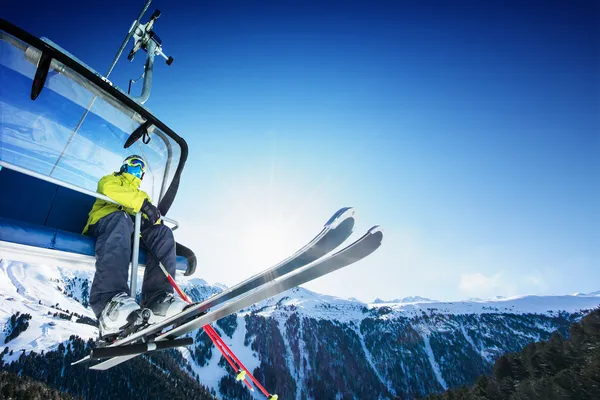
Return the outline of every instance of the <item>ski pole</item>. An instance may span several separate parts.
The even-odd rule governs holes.
[[[181,289],[160,261],[159,266],[167,278],[170,283],[182,299],[189,304],[193,304],[191,300]],[[219,347],[212,336],[207,330],[205,325],[203,328],[211,340],[215,345],[221,352],[230,364],[234,370],[239,371],[240,368],[235,366],[230,358],[224,352],[221,347]],[[244,379],[247,386],[252,390],[251,384]],[[212,332],[218,336],[214,330]]]
[[[206,326],[203,328],[211,340],[215,345],[221,352],[226,359],[234,370],[239,372],[241,368],[235,365],[233,361],[224,351],[218,344],[217,340],[212,336],[214,335],[218,337],[218,334],[214,331],[210,325],[207,326],[211,328],[209,333]],[[165,274],[168,280],[183,300],[189,304],[193,304],[191,300],[180,288],[176,283],[172,277],[160,262],[159,263],[160,267]],[[250,390],[254,390],[250,383],[244,377],[244,381]]]
[[[272,396],[256,379],[247,369],[239,359],[235,355],[224,342],[221,337],[219,337],[211,326],[207,325],[215,334],[217,339],[227,350],[231,355],[234,360],[246,371],[251,379],[263,394],[269,399],[277,399],[276,395]]]
[[[210,325],[203,326],[205,332],[209,337],[215,345],[220,351],[224,357],[237,374],[236,376],[236,380],[243,380],[250,390],[254,392],[254,389],[250,383],[246,378],[247,374],[245,370],[235,365],[234,361],[231,358],[223,348],[217,339],[218,335]]]
[[[217,339],[218,342],[223,345],[225,349],[229,352],[232,357],[247,374],[260,390],[268,399],[277,400],[278,396],[270,394],[247,369],[229,348],[222,340],[210,325],[206,325],[204,328],[207,326],[211,329]],[[158,263],[161,269],[166,276],[168,280],[183,300],[190,304],[192,303],[188,296],[181,290],[179,286],[172,277],[160,261]],[[210,334],[209,333],[209,338],[213,339]],[[249,385],[246,381],[245,379],[246,384]],[[236,369],[233,365],[231,366]]]
[[[205,331],[209,336],[213,342],[219,349],[227,359],[228,356],[231,360],[231,366],[237,371],[236,380],[243,380],[249,383],[247,380],[247,376],[252,376],[245,366],[238,360],[236,363],[237,358],[233,352],[227,346],[222,339],[214,329],[211,325],[207,325],[203,327]],[[250,384],[249,386],[253,392],[254,388]]]
[[[211,332],[209,333],[205,325],[203,328],[211,340],[215,345],[221,352],[234,370],[239,372],[242,368],[247,374],[248,372],[246,369],[239,366],[234,365],[232,360],[223,350],[222,346],[219,346],[217,341],[213,336],[220,338],[210,325],[209,325]],[[189,304],[193,304],[190,298],[183,292],[179,286],[168,272],[164,266],[159,261],[159,266],[169,281],[181,298]],[[250,383],[244,377],[244,381],[250,390],[254,390]],[[228,349],[231,355],[233,353]],[[214,335],[209,334],[211,333]]]
[[[183,292],[169,273],[159,260],[159,262],[158,263],[161,269],[170,283],[182,299],[189,304],[193,303],[189,297]]]
[[[226,359],[234,370],[239,374],[242,370],[232,359],[225,349],[221,346],[220,342],[217,340],[218,334],[214,331],[210,325],[207,325],[202,328],[213,343],[221,352]]]

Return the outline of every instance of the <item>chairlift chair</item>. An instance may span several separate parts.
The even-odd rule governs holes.
[[[166,217],[175,199],[188,153],[186,142],[143,106],[143,102],[117,88],[111,81],[48,39],[36,37],[0,18],[0,259],[28,262],[41,262],[64,266],[84,266],[95,268],[95,238],[81,234],[94,201],[98,198],[113,201],[95,191],[100,178],[118,169],[123,159],[133,153],[142,155],[147,162],[148,168],[141,187],[159,207],[166,223],[175,231],[179,223]],[[189,276],[196,270],[196,257],[189,248],[177,242],[177,270]],[[145,266],[147,255],[135,239],[132,261],[132,276],[137,276],[136,265]],[[153,58],[155,53],[163,55],[160,44],[151,39],[140,46]],[[135,41],[142,41],[141,32],[149,32],[145,25],[132,26],[129,37],[136,33]],[[140,213],[136,217],[136,234],[134,239],[139,238]],[[135,293],[135,279],[131,279],[132,293]],[[151,76],[147,61],[145,74]]]

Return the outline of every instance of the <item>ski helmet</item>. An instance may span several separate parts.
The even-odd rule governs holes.
[[[134,154],[127,157],[123,162],[121,168],[121,172],[126,172],[135,176],[139,178],[139,179],[143,179],[146,171],[146,163],[144,159],[140,156]]]

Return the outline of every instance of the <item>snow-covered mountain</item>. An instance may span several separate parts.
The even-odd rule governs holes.
[[[434,300],[418,296],[408,296],[410,297],[406,297],[389,301],[383,300],[379,298],[376,298],[373,302],[373,304],[394,303],[418,303],[433,302],[437,302],[437,300]]]
[[[589,296],[600,296],[600,290],[598,291],[597,291],[585,294],[580,293],[576,293],[573,295],[578,296],[584,296],[582,297]]]
[[[272,392],[286,399],[380,398],[412,398],[473,382],[481,374],[490,372],[495,358],[507,351],[518,351],[530,342],[547,339],[555,329],[567,336],[570,323],[600,305],[600,293],[559,296],[520,296],[484,301],[443,302],[417,297],[367,303],[314,293],[303,288],[295,288],[219,321],[215,327],[246,366]],[[97,335],[92,312],[87,306],[93,270],[77,270],[0,261],[0,342],[5,347],[0,349],[5,369],[20,368],[33,353],[48,353],[61,348],[66,358],[79,343],[59,348],[75,334],[85,341]],[[197,331],[195,346],[172,352],[172,362],[187,374],[212,390],[219,398],[236,399],[262,398],[259,392],[251,393],[232,377],[227,365],[205,335]],[[201,279],[177,277],[185,290],[196,302],[223,290],[223,285],[213,286]],[[70,387],[67,379],[56,384],[74,393],[94,398],[94,391],[82,386]],[[151,359],[148,367],[168,375],[169,371]],[[73,369],[63,369],[63,374],[72,373]],[[84,370],[77,370],[78,374],[91,373]]]

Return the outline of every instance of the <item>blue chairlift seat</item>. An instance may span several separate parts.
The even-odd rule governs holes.
[[[0,198],[0,241],[38,248],[95,257],[95,237],[80,234],[87,220],[88,214],[95,200],[91,196],[2,167],[0,171],[0,187],[2,191]],[[194,273],[196,262],[195,256],[184,246],[177,244],[177,270],[184,271],[186,276]],[[141,267],[146,264],[147,252],[141,247],[138,260]]]

